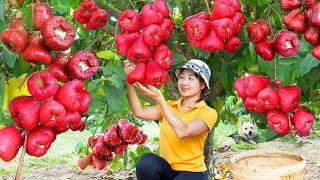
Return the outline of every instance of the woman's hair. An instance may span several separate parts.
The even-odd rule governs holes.
[[[206,87],[203,89],[202,88],[201,95],[201,96],[199,100],[196,101],[199,102],[200,102],[200,101],[205,99],[207,95],[205,94],[205,90],[208,88]],[[194,72],[193,72],[195,76],[200,82],[201,83],[205,84],[205,87],[206,85],[204,81],[200,75]],[[185,70],[187,69],[181,69],[181,73]]]

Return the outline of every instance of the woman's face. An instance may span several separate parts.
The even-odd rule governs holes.
[[[194,72],[190,70],[186,69],[183,69],[178,79],[178,87],[180,94],[182,97],[186,97],[201,96],[202,89],[206,88],[205,87],[205,84],[197,78]]]

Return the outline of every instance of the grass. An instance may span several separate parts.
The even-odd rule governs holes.
[[[64,164],[70,167],[76,167],[75,161],[78,157],[75,146],[79,143],[86,143],[88,138],[90,135],[90,131],[77,132],[69,131],[58,135],[55,141],[51,146],[48,152],[43,156],[38,158],[30,156],[26,153],[22,173],[31,172],[36,169],[45,168],[49,168],[59,164]],[[12,161],[8,163],[4,162],[0,159],[0,177],[7,176],[14,176],[19,163],[21,151],[19,151],[16,157]]]

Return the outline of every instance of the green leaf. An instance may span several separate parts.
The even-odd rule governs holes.
[[[113,60],[118,61],[120,60],[120,56],[116,53],[110,50],[106,50],[104,51],[100,51],[96,53],[97,57],[98,57],[105,60]]]
[[[5,21],[1,21],[0,19],[0,32],[4,30],[6,28],[6,24]],[[0,48],[2,46],[0,43]]]
[[[281,80],[283,80],[281,81],[285,84],[290,84],[293,76],[292,74],[292,70],[290,66],[285,65],[281,64],[278,64],[277,67],[277,78]]]
[[[2,110],[4,100],[4,96],[5,84],[5,78],[4,74],[0,73],[1,77],[0,78],[0,108],[1,106],[0,113]]]
[[[303,94],[303,99],[305,98],[306,98],[306,101],[317,101],[318,97],[315,91],[313,91],[319,87],[320,78],[319,67],[317,67],[312,69],[307,73],[307,74],[300,78],[298,84]],[[300,75],[296,76],[299,77],[299,76]],[[307,100],[308,99],[310,100]]]
[[[33,21],[32,9],[32,5],[30,4],[24,3],[23,8],[23,22],[24,24],[27,28],[29,32],[32,32],[34,30]]]
[[[90,105],[90,109],[94,110],[97,109],[106,108],[107,98],[102,96],[100,95],[102,94],[94,93],[90,93],[92,101],[92,103]]]
[[[294,57],[287,58],[283,57],[279,58],[278,61],[279,64],[288,65],[294,64],[298,62],[300,60],[302,60],[302,58],[298,56],[294,56]]]
[[[253,0],[243,0],[240,2],[245,3],[249,3],[251,7],[256,7],[259,3],[259,1]]]
[[[306,74],[313,68],[318,66],[320,62],[320,61],[315,58],[310,54],[308,54],[302,61],[299,65],[300,75],[300,77],[304,76]]]
[[[202,51],[199,51],[199,53],[200,57],[204,58],[206,60],[210,57],[211,53]]]
[[[241,55],[243,56],[237,57],[238,67],[238,72],[241,72],[245,67],[249,67],[252,63],[251,61],[251,57],[249,53],[244,53],[246,54]],[[244,52],[248,52],[248,48],[245,48]]]
[[[81,1],[82,0],[74,0],[70,1],[71,0],[68,1],[71,8],[76,9],[78,8]]]
[[[219,97],[218,97],[214,100],[213,105],[214,109],[217,111],[218,115],[222,114],[223,111],[225,107],[225,103],[223,99]]]
[[[174,53],[173,55],[173,59],[172,68],[170,69],[174,70],[179,67],[183,65],[186,61],[186,59],[184,55],[179,53]]]
[[[109,108],[106,106],[107,102],[107,98],[104,91],[101,87],[100,83],[95,83],[98,81],[92,80],[95,81],[91,84],[88,85],[88,89],[90,93],[91,97],[91,101],[90,106],[89,113],[93,113],[94,112],[98,109],[104,109]],[[101,90],[98,89],[101,88]],[[96,86],[98,87],[93,87]],[[103,93],[100,92],[102,91]],[[91,81],[89,82],[91,83]]]
[[[232,64],[230,63],[231,61],[226,60],[224,61],[223,62],[221,70],[222,84],[224,88],[225,89],[230,92],[233,90],[233,79],[235,71],[232,68]]]
[[[256,60],[257,55],[255,51],[254,50],[254,45],[251,41],[249,44],[249,49],[251,57],[252,60]],[[260,57],[259,55],[258,57]]]
[[[279,137],[282,137],[277,133],[275,132],[268,126],[267,130],[266,128],[265,137],[266,141],[271,141]]]
[[[100,40],[103,38],[101,37],[96,37],[96,38],[88,40],[87,38],[84,40],[87,42],[82,45],[83,46],[85,47],[85,50],[91,50],[94,45]]]
[[[136,167],[136,165],[138,161],[144,154],[149,153],[151,152],[149,148],[148,147],[139,145],[134,152],[130,151],[130,152],[129,156],[130,154],[131,163],[131,167]]]
[[[114,171],[118,169],[123,169],[124,167],[123,163],[121,162],[121,158],[118,156],[114,156],[114,157],[110,165],[108,165],[109,168]]]
[[[104,90],[106,94],[107,103],[110,113],[118,113],[124,109],[125,109],[126,105],[128,105],[127,103],[126,92],[125,90],[121,88],[116,88],[118,87],[108,85],[107,87],[105,84],[104,89]]]
[[[70,10],[70,8],[69,1],[67,0],[51,0],[51,5],[52,5],[54,10],[60,15],[69,14]]]
[[[79,156],[84,156],[88,154],[89,154],[88,149],[87,142],[78,142],[75,147],[75,150]]]
[[[5,21],[4,16],[4,0],[1,0],[0,3],[0,20],[4,22]]]
[[[300,47],[299,52],[309,52],[310,50],[310,43],[306,41],[304,37],[302,39],[301,37],[300,45],[301,43]]]
[[[22,56],[19,56],[17,59],[13,68],[13,72],[16,76],[20,76],[25,73],[28,73],[31,67],[31,64],[26,62],[26,61],[23,60]],[[10,70],[12,70],[11,68]]]
[[[128,104],[126,96],[126,90],[124,86],[124,82],[126,81],[126,77],[123,68],[120,67],[115,64],[111,63],[104,67],[100,67],[106,80],[102,87],[104,92],[106,95],[108,110],[112,113],[119,113],[119,111],[121,111],[125,109],[125,108]]]
[[[237,115],[231,112],[227,112],[226,115],[229,119],[232,124],[235,125],[237,124],[238,120],[237,116],[235,116]]]
[[[269,76],[271,77],[269,78],[273,78],[274,76],[274,61],[267,61],[263,60],[259,55],[258,57],[258,63],[261,67],[261,70],[267,74]]]
[[[106,78],[107,81],[109,81],[108,85],[113,85],[117,87],[123,88],[124,84],[123,82],[126,80],[126,76],[123,68],[118,66],[118,65],[111,63],[104,67],[100,67],[101,71],[102,69],[103,74]]]
[[[184,10],[182,6],[182,0],[176,0],[174,1],[167,1],[168,5],[169,3],[170,11],[170,15],[171,13],[170,17],[172,17],[175,25],[180,25],[182,24],[184,19],[182,18],[184,18],[182,12],[183,10],[184,12]],[[176,30],[173,31],[176,32]],[[176,37],[175,35],[174,37]]]
[[[17,57],[17,55],[11,52],[6,48],[3,48],[3,56],[6,63],[9,68],[13,68],[15,64]]]
[[[315,114],[319,114],[320,108],[320,102],[319,101],[317,102],[311,102],[310,106],[309,104],[310,110],[311,108],[314,113],[315,111]]]
[[[88,83],[87,89],[90,93],[91,92],[101,86],[101,82],[104,80],[101,79],[96,79],[92,80]]]
[[[123,160],[124,168],[126,168],[128,163],[128,151],[125,151],[123,156]]]
[[[232,151],[247,150],[254,149],[254,147],[255,147],[257,143],[253,141],[247,142],[241,140],[241,141],[237,143],[232,145],[231,148]]]
[[[9,126],[15,126],[15,124],[12,120],[11,116],[9,114],[5,113],[0,113],[0,125]],[[3,111],[2,107],[0,111],[0,112]]]

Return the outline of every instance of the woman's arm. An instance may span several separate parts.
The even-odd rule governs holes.
[[[195,119],[190,122],[190,123],[186,124],[176,115],[174,113],[169,106],[165,100],[162,94],[159,90],[152,86],[148,85],[148,88],[143,86],[139,82],[134,85],[141,90],[141,92],[150,97],[156,100],[159,104],[160,105],[163,112],[163,116],[165,116],[167,120],[179,139],[183,139],[184,138],[198,135],[209,130],[208,126],[206,124],[203,120],[199,119]]]
[[[133,86],[128,83],[127,84],[128,98],[131,110],[134,116],[146,120],[158,120],[161,118],[161,114],[159,108],[155,106],[143,107],[142,106],[139,98],[137,95],[135,90]],[[125,62],[124,60],[124,69],[126,73],[130,72],[134,67],[134,64],[130,61],[126,60]]]
[[[187,124],[186,124],[177,116],[176,116],[166,102],[161,102],[159,103],[163,111],[163,115],[165,116],[171,127],[172,127],[176,134],[179,139],[183,139],[184,138],[198,135],[209,130],[208,126],[206,124],[203,120],[199,119],[195,119],[190,122]]]
[[[133,86],[127,83],[128,93],[128,98],[131,110],[132,110],[133,115],[139,118],[146,120],[160,120],[161,116],[161,114],[159,108],[155,106],[143,107],[142,106],[140,100],[137,95]]]

